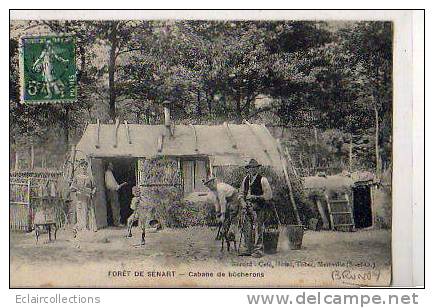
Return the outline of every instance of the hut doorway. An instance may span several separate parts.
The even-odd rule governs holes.
[[[132,212],[130,208],[130,205],[132,197],[132,187],[136,186],[137,180],[136,176],[137,172],[137,159],[133,158],[117,158],[105,161],[107,165],[110,161],[113,165],[113,174],[117,182],[120,184],[126,181],[128,184],[121,188],[118,193],[119,194],[120,212],[120,224],[126,224],[128,218]],[[107,207],[107,217],[108,225],[113,225],[113,218],[110,207]]]
[[[368,186],[362,185],[364,186],[355,186],[353,189],[353,202],[354,222],[356,228],[367,228],[373,225],[372,211],[371,188]]]

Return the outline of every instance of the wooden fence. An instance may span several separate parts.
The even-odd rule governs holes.
[[[62,227],[66,222],[66,211],[59,187],[56,187],[60,173],[48,174],[36,176],[28,176],[28,174],[22,174],[18,177],[17,174],[11,174],[10,181],[10,231],[23,231],[30,232],[33,228],[33,222],[36,211],[42,210],[42,204],[48,209],[45,210],[51,218],[58,223],[58,227]]]
[[[10,186],[10,230],[17,231],[30,231],[32,223],[32,212],[30,202],[30,198],[31,180],[29,179],[26,181],[11,181]]]

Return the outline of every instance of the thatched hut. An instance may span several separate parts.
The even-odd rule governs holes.
[[[322,222],[322,229],[332,229],[345,231],[364,228],[377,227],[388,227],[391,220],[391,212],[385,209],[385,203],[384,199],[391,198],[385,190],[382,183],[376,180],[373,174],[365,172],[363,173],[349,175],[315,176],[304,178],[304,186],[310,199],[316,203],[317,207],[318,217]],[[334,205],[337,209],[332,209]]]
[[[265,126],[247,123],[240,125],[231,124],[213,125],[173,125],[168,117],[164,125],[141,125],[124,123],[106,124],[89,124],[76,147],[76,154],[77,158],[84,156],[91,160],[91,166],[97,190],[95,201],[97,226],[102,228],[108,224],[104,179],[104,174],[107,163],[111,162],[114,166],[114,174],[119,183],[124,181],[128,182],[128,186],[120,192],[121,211],[127,211],[131,197],[131,187],[138,184],[142,187],[176,188],[184,197],[195,192],[207,191],[203,185],[202,180],[219,174],[224,168],[234,166],[242,166],[249,160],[253,158],[263,165],[272,167],[280,172],[283,171],[277,143]]]

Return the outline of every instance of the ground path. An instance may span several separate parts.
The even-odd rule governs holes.
[[[220,251],[220,242],[214,240],[216,230],[204,227],[192,227],[183,229],[165,229],[155,233],[147,233],[147,243],[145,248],[136,245],[140,240],[139,231],[135,228],[133,238],[125,238],[125,229],[115,228],[105,229],[86,235],[86,240],[78,241],[73,240],[69,232],[62,230],[58,233],[58,238],[56,242],[44,243],[47,234],[42,235],[39,245],[35,243],[33,234],[11,233],[10,253],[12,273],[11,277],[13,282],[15,271],[18,284],[22,284],[22,279],[26,280],[25,271],[39,273],[55,271],[61,273],[67,271],[79,270],[85,266],[105,269],[110,265],[119,268],[128,268],[132,267],[166,269],[193,268],[198,271],[204,270],[208,267],[230,269],[236,268],[247,269],[259,269],[255,267],[249,267],[248,263],[261,264],[269,263],[272,268],[279,262],[303,267],[296,273],[310,270],[319,271],[319,269],[308,268],[310,264],[346,263],[351,262],[353,268],[367,270],[371,265],[377,271],[382,273],[382,281],[390,279],[389,267],[391,262],[390,249],[390,230],[367,230],[354,232],[306,231],[303,241],[303,248],[299,250],[281,251],[274,255],[267,255],[259,260],[249,257],[238,257],[235,252]],[[327,269],[325,275],[330,276],[331,269]]]

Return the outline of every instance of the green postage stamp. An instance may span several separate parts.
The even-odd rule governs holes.
[[[21,101],[24,103],[57,103],[72,102],[76,101],[77,97],[76,61],[75,52],[76,41],[74,36],[51,36],[41,36],[21,37],[21,44],[20,55]]]

